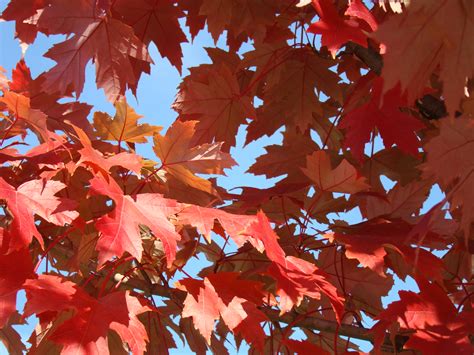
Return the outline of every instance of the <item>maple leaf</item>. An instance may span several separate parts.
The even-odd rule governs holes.
[[[377,339],[373,352],[388,350],[392,338],[396,353],[404,348],[429,353],[473,352],[472,273],[472,172],[474,93],[471,34],[473,6],[467,0],[433,1],[377,0],[372,8],[362,0],[275,1],[261,0],[75,0],[10,0],[1,18],[14,22],[23,53],[40,31],[53,46],[45,55],[55,61],[50,69],[32,73],[27,65],[28,55],[18,62],[9,79],[0,67],[0,205],[0,310],[0,339],[11,353],[26,349],[14,327],[34,314],[38,323],[28,342],[32,353],[124,354],[163,353],[177,347],[176,334],[192,352],[225,354],[246,341],[250,353],[344,353],[359,349],[346,336]],[[127,87],[136,95],[141,74],[152,72],[148,50],[159,53],[181,71],[187,32],[193,40],[202,29],[229,49],[205,48],[210,62],[191,69],[179,86],[173,107],[179,116],[165,134],[158,134],[158,127],[140,123],[140,116],[125,101]],[[245,186],[226,190],[216,177],[235,164],[229,152],[237,146],[243,140],[257,156],[248,173],[275,180],[272,186]],[[115,105],[115,116],[76,100],[83,89],[85,69],[91,61],[95,65],[97,85]],[[416,279],[421,292],[400,292],[400,300],[384,308],[384,297],[400,285],[398,279]],[[135,143],[145,143],[153,135],[158,164],[136,153]],[[15,313],[17,293],[26,291],[28,301],[23,311]],[[379,321],[371,334],[361,324],[363,314]],[[431,208],[438,189],[437,184],[446,196]],[[369,158],[363,153],[371,138],[375,146]],[[181,272],[193,275],[170,287]],[[207,258],[205,268],[195,267],[193,260]],[[151,296],[163,306],[145,306]]]
[[[229,1],[217,0],[205,0],[197,1],[196,2],[200,3],[199,12],[206,20],[209,32],[216,43],[223,31],[227,31],[227,43],[231,51],[238,51],[243,42],[249,37],[263,39],[266,33],[266,27],[273,24],[272,18],[275,14],[276,6],[271,2],[267,2],[264,0],[233,0]]]
[[[279,76],[280,69],[280,65],[284,63],[289,58],[288,54],[292,51],[292,47],[287,44],[286,41],[271,41],[273,42],[256,43],[253,50],[244,53],[241,61],[238,65],[242,68],[250,68],[254,67],[254,78],[262,78],[269,74],[275,73]]]
[[[289,177],[294,175],[298,176],[302,175],[301,170],[293,168],[296,167],[304,167],[306,164],[306,156],[317,150],[318,148],[317,144],[307,135],[303,136],[292,131],[288,132],[285,132],[283,144],[279,145],[271,145],[264,148],[266,150],[266,154],[259,156],[254,163],[248,170],[248,172],[258,175],[264,175],[268,178],[278,177],[287,173]]]
[[[184,302],[184,306],[182,314],[183,318],[192,317],[195,328],[200,331],[200,332],[208,344],[210,344],[211,338],[211,334],[214,328],[215,321],[219,319],[219,298],[213,286],[208,282],[204,281],[204,287],[199,287],[196,296],[193,296],[188,290],[188,294]],[[186,281],[181,280],[180,283],[187,291]]]
[[[344,254],[326,247],[318,256],[317,261],[317,266],[326,273],[327,280],[337,287],[341,294],[345,295],[347,299],[347,303],[355,305],[376,314],[384,309],[381,299],[388,294],[393,285],[393,280],[389,275],[383,277],[368,268],[361,268],[357,260],[348,259]],[[342,286],[337,280],[338,275],[341,271],[343,267],[344,271],[344,282]]]
[[[239,247],[246,243],[247,241],[251,242],[254,247],[261,251],[263,250],[263,244],[250,236],[245,235],[245,232],[248,226],[256,220],[255,216],[247,215],[239,215],[233,214],[214,208],[207,208],[195,205],[184,205],[182,210],[179,211],[178,216],[181,223],[190,225],[196,228],[206,239],[209,243],[211,240],[211,232],[214,228],[214,224],[216,220],[220,223],[222,227],[232,239]]]
[[[279,290],[277,291],[281,299],[281,308],[282,312],[286,312],[290,310],[294,304],[299,304],[305,295],[315,298],[319,298],[321,292],[328,295],[339,318],[342,307],[341,300],[337,294],[336,289],[326,281],[324,275],[311,264],[300,259],[286,256],[285,253],[278,243],[276,234],[271,228],[268,220],[263,213],[260,212],[257,217],[258,219],[249,225],[242,234],[252,237],[263,244],[264,249],[269,259],[275,262],[272,271],[269,273],[279,281]],[[250,240],[259,250],[263,249],[255,242]],[[291,290],[284,288],[288,285],[292,285]],[[211,219],[213,224],[215,217]]]
[[[338,294],[336,287],[327,281],[327,276],[313,264],[301,259],[290,256],[285,257],[285,266],[278,263],[273,263],[268,270],[269,274],[277,281],[277,293],[280,298],[280,306],[281,314],[288,312],[295,306],[299,306],[305,295],[314,299],[320,299],[322,294],[326,295],[329,299],[333,308],[337,321],[341,321],[344,308],[343,299]]]
[[[57,314],[63,311],[72,310],[75,314],[59,326],[48,338],[63,346],[62,353],[95,354],[109,354],[107,342],[107,334],[110,329],[115,331],[123,341],[127,342],[133,354],[143,354],[148,338],[143,325],[136,316],[151,309],[143,304],[136,298],[131,296],[128,291],[113,292],[98,299],[93,298],[75,284],[69,281],[64,281],[61,277],[50,275],[39,275],[37,280],[27,280],[24,287],[27,295],[27,302],[25,308],[25,314],[30,315],[34,313],[39,314],[46,312],[53,312]]]
[[[244,233],[247,235],[252,236],[263,243],[263,248],[260,249],[265,251],[267,257],[272,261],[276,263],[285,267],[286,263],[286,255],[284,251],[281,247],[278,242],[278,235],[274,231],[271,226],[270,222],[266,216],[262,211],[259,211],[257,215],[257,220],[256,220],[248,226]]]
[[[364,23],[368,26],[367,31],[376,31],[378,27],[377,22],[373,15],[366,6],[362,0],[349,0],[348,6],[345,12],[345,15],[350,16],[358,20],[360,24]]]
[[[43,75],[44,79],[42,86],[47,92],[64,94],[72,89],[78,96],[82,92],[85,78],[85,68],[88,62],[93,60],[96,66],[96,80],[98,87],[103,88],[107,97],[111,102],[116,100],[124,93],[127,86],[135,87],[137,80],[130,58],[146,62],[152,62],[149,56],[145,45],[137,37],[131,27],[116,19],[108,17],[105,12],[108,11],[96,5],[96,0],[82,0],[71,2],[65,2],[58,0],[51,0],[47,6],[29,21],[47,34],[58,34],[75,35],[65,41],[55,45],[44,55],[57,62],[57,65]]]
[[[12,71],[12,79],[9,85],[10,90],[17,93],[26,92],[31,89],[33,78],[32,80],[31,72],[24,59],[22,59],[17,63],[16,67]]]
[[[250,344],[258,350],[262,352],[266,335],[261,326],[262,322],[268,321],[268,317],[252,303],[243,301],[244,300],[234,297],[231,302],[221,314],[224,321],[234,333],[242,336],[246,342]]]
[[[439,125],[439,135],[431,139],[425,146],[425,150],[427,154],[427,162],[421,167],[427,175],[433,175],[436,180],[445,191],[449,191],[448,195],[451,211],[462,206],[462,214],[460,220],[466,239],[470,234],[471,224],[474,219],[474,196],[472,186],[474,182],[473,174],[474,162],[471,152],[473,146],[474,130],[473,120],[469,117],[464,116],[455,120],[442,120]]]
[[[30,99],[20,94],[9,91],[4,91],[4,96],[0,98],[0,102],[4,103],[8,109],[8,110],[12,112],[14,116],[14,120],[4,134],[3,139],[8,138],[7,134],[18,121],[28,126],[35,131],[39,137],[45,141],[47,141],[54,136],[46,127],[46,122],[47,116],[39,110],[33,109],[30,108]]]
[[[115,103],[116,113],[113,119],[107,114],[102,112],[94,112],[94,126],[96,129],[99,137],[106,140],[114,140],[119,142],[140,143],[146,143],[147,141],[146,136],[152,136],[155,132],[159,131],[161,127],[145,124],[138,124],[138,120],[144,116],[136,114],[133,108],[128,105],[125,99],[121,99]]]
[[[83,147],[79,152],[81,156],[80,160],[76,163],[76,167],[82,165],[90,166],[97,171],[102,171],[104,176],[108,176],[108,171],[114,166],[121,166],[138,174],[139,174],[142,166],[141,158],[137,155],[132,153],[124,152],[106,158],[100,151],[93,148],[92,143],[89,138],[83,130],[70,123],[70,124],[74,129]]]
[[[377,346],[382,342],[387,328],[393,323],[398,322],[402,328],[416,331],[404,345],[404,348],[415,349],[433,354],[444,354],[454,349],[461,353],[471,353],[474,349],[469,339],[469,335],[473,332],[474,325],[460,314],[440,286],[419,278],[417,282],[420,290],[419,294],[409,291],[399,291],[400,300],[388,305],[387,309],[378,315],[379,322],[372,327],[372,331],[376,334],[375,341]]]
[[[313,0],[313,5],[320,17],[319,21],[314,23],[308,28],[308,32],[322,35],[321,44],[327,47],[334,57],[339,48],[349,41],[352,41],[361,45],[367,47],[367,36],[360,26],[359,22],[351,19],[344,19],[339,16],[337,9],[331,0]],[[377,28],[377,24],[373,16],[370,12],[360,0],[351,0],[345,14],[354,18],[363,20],[369,27],[368,29],[373,31]]]
[[[382,276],[384,275],[384,259],[386,252],[383,244],[378,241],[368,245],[367,240],[363,235],[358,244],[357,239],[353,238],[349,239],[346,235],[340,235],[336,233],[336,234],[328,236],[330,240],[333,238],[339,242],[345,243],[346,251],[346,256],[350,259],[355,258],[360,262],[362,266],[370,268]]]
[[[0,200],[6,201],[7,210],[11,215],[13,219],[7,231],[11,238],[9,238],[9,250],[19,250],[29,245],[34,236],[42,246],[43,240],[35,224],[34,215],[37,215],[49,222],[59,226],[63,226],[70,223],[79,216],[78,212],[74,210],[76,203],[68,199],[55,196],[55,194],[67,186],[61,182],[53,180],[31,180],[24,183],[17,188],[10,185],[0,176]]]
[[[350,148],[352,153],[360,160],[362,160],[365,144],[370,141],[371,135],[374,135],[375,128],[377,128],[386,147],[388,148],[395,144],[404,152],[414,155],[418,154],[419,143],[416,132],[425,127],[423,123],[414,117],[401,111],[400,108],[408,106],[405,98],[401,96],[400,89],[398,86],[388,91],[382,95],[383,80],[379,79],[375,79],[372,89],[371,99],[365,104],[349,111],[340,122],[339,127],[346,130],[344,145]]]
[[[35,15],[36,11],[47,5],[47,1],[43,0],[15,0],[10,2],[1,15],[2,19],[9,21],[15,21],[15,36],[23,42],[29,44],[35,41],[37,33],[36,26],[23,22],[32,16]]]
[[[427,277],[432,278],[439,278],[442,267],[440,259],[425,250],[421,248],[415,249],[410,246],[410,243],[421,243],[414,240],[411,240],[415,238],[412,231],[413,226],[401,220],[390,220],[382,218],[377,218],[348,227],[342,227],[334,233],[328,234],[325,237],[332,241],[334,240],[345,245],[345,255],[350,259],[357,259],[363,267],[368,267],[383,277],[385,277],[384,267],[391,266],[397,273],[402,274],[394,261],[397,255],[402,258],[402,264],[408,265],[417,270]],[[429,243],[431,239],[438,242],[442,239],[435,233],[427,230],[426,242]],[[392,252],[390,256],[391,262],[386,262],[385,259],[389,254],[389,252]]]
[[[326,280],[325,275],[312,264],[302,259],[296,258],[292,256],[286,256],[284,251],[278,243],[278,237],[271,227],[269,221],[262,211],[257,214],[258,220],[249,225],[245,233],[263,242],[266,254],[273,263],[270,267],[269,272],[277,281],[277,292],[280,297],[280,305],[281,313],[287,312],[295,305],[300,305],[304,295],[318,299],[323,292],[330,300],[338,320],[341,319],[343,308],[342,300],[338,295],[335,287]]]
[[[194,0],[179,0],[178,5],[181,9],[185,11],[187,15],[186,18],[186,25],[188,28],[191,35],[191,39],[195,40],[194,39],[200,31],[204,28],[206,20],[205,16],[200,14],[200,8],[202,4],[202,1]]]
[[[0,329],[4,327],[16,309],[16,301],[17,293],[22,287],[25,280],[34,276],[33,267],[30,252],[26,249],[22,249],[6,254],[1,254],[0,257]],[[0,234],[5,232],[0,230]]]
[[[466,79],[472,77],[474,73],[474,67],[471,59],[474,54],[474,46],[469,39],[474,30],[474,25],[471,20],[474,13],[474,4],[468,0],[440,2],[427,0],[422,0],[409,3],[402,15],[394,15],[382,24],[374,34],[374,38],[383,43],[386,48],[386,52],[383,57],[384,63],[382,74],[384,81],[384,91],[401,83],[402,92],[407,92],[409,102],[414,102],[424,91],[431,74],[439,67],[439,77],[443,83],[443,94],[448,111],[452,116],[459,107],[460,100],[464,95],[464,89],[466,85]],[[403,31],[399,32],[400,27]]]
[[[144,225],[150,228],[156,238],[161,239],[169,268],[172,265],[176,254],[177,242],[181,237],[175,230],[174,225],[168,220],[169,216],[177,212],[178,204],[172,200],[165,199],[160,194],[141,194],[134,196],[125,195],[113,178],[108,181],[99,177],[95,177],[90,181],[92,193],[108,196],[114,201],[115,206],[112,212],[99,218],[96,222],[96,227],[102,234],[99,238],[96,249],[99,253],[99,266],[103,264],[114,256],[122,256],[126,251],[140,261],[143,249],[139,225]]]
[[[364,164],[361,169],[362,175],[367,177],[367,180],[370,181],[374,191],[382,191],[385,193],[386,190],[381,181],[381,175],[385,176],[393,181],[398,181],[401,185],[405,185],[419,178],[420,172],[417,166],[419,165],[419,156],[415,156],[403,153],[396,147],[383,149],[372,155],[372,158],[365,160]]]
[[[263,47],[260,51],[247,57],[248,65],[256,63],[252,60],[255,55],[259,62],[268,57],[268,66],[276,68],[267,75],[263,96],[264,105],[257,109],[257,118],[249,125],[247,142],[254,140],[262,135],[271,135],[284,124],[297,128],[303,132],[309,127],[313,125],[313,121],[325,120],[326,110],[321,101],[324,94],[342,103],[342,92],[339,83],[340,77],[328,68],[335,65],[334,61],[315,56],[310,48],[284,49],[285,47],[276,50],[271,47],[269,53],[267,48]],[[258,69],[254,77],[259,78]],[[286,54],[279,54],[282,50]],[[314,113],[316,119],[312,118]]]
[[[302,168],[303,172],[314,182],[317,189],[321,191],[347,193],[352,194],[366,189],[370,186],[365,183],[365,178],[357,176],[359,175],[357,171],[347,160],[343,159],[339,165],[334,170],[331,166],[330,157],[326,151],[319,150],[307,157],[307,161],[306,168]]]
[[[233,5],[233,0],[230,7],[229,4],[225,4],[223,0],[213,1],[199,0],[199,14],[206,18],[207,25],[212,36],[216,43],[220,35],[230,23],[232,15]]]
[[[149,339],[147,346],[146,354],[155,351],[165,354],[167,353],[169,349],[176,349],[177,347],[172,334],[169,329],[172,329],[179,333],[176,325],[168,318],[162,315],[172,315],[167,311],[167,307],[159,307],[157,311],[145,313],[139,316],[140,321],[145,325]]]
[[[186,37],[181,28],[178,19],[184,16],[183,12],[179,8],[175,6],[173,1],[167,0],[142,0],[130,2],[126,0],[120,0],[113,3],[112,11],[115,11],[125,23],[133,27],[135,34],[147,46],[150,42],[154,42],[162,56],[165,57],[181,72],[182,62],[182,56],[181,43],[187,42]]]
[[[233,301],[235,297],[247,300],[257,305],[262,305],[264,300],[266,300],[268,295],[263,288],[263,284],[257,281],[250,280],[243,278],[241,274],[237,272],[218,272],[220,273],[206,275],[206,278],[215,288],[220,297],[225,304],[228,304]]]
[[[253,213],[256,207],[262,210],[270,218],[277,223],[284,223],[291,216],[300,216],[305,196],[305,192],[309,187],[305,177],[305,182],[301,183],[297,182],[299,178],[295,178],[295,183],[287,182],[285,178],[283,182],[272,188],[262,190],[257,188],[244,188],[241,197],[237,203],[239,210],[245,211]]]
[[[365,216],[369,219],[384,215],[390,215],[391,218],[402,218],[408,221],[413,220],[413,214],[419,214],[418,213],[429,194],[431,183],[424,183],[415,181],[404,186],[399,183],[392,188],[387,194],[385,200],[379,197],[371,196],[367,196],[365,206],[362,206],[361,210]]]
[[[226,65],[213,65],[212,69],[205,66],[190,69],[191,73],[183,82],[172,107],[179,113],[181,120],[197,120],[196,131],[193,140],[194,145],[223,141],[223,151],[228,151],[235,143],[235,136],[240,125],[245,123],[245,118],[254,118],[255,110],[248,95],[241,92],[237,79],[233,72]]]
[[[26,351],[26,347],[23,343],[20,335],[13,327],[13,325],[22,325],[26,323],[19,317],[21,316],[17,313],[15,313],[11,316],[8,324],[2,327],[0,325],[0,340],[3,344],[9,354],[22,354]]]
[[[207,277],[202,281],[191,279],[180,280],[177,284],[178,288],[185,290],[188,294],[184,302],[183,317],[193,317],[193,323],[209,344],[215,321],[221,316],[228,327],[235,333],[240,333],[250,343],[255,343],[261,350],[265,335],[258,324],[268,319],[255,305],[261,305],[265,296],[260,284],[254,281],[241,280],[238,273],[226,272],[221,272]]]
[[[168,130],[165,136],[155,135],[154,140],[154,150],[157,156],[161,159],[161,163],[166,172],[187,185],[211,194],[217,194],[210,181],[194,175],[197,173],[206,174],[224,174],[223,168],[230,168],[236,164],[230,154],[221,152],[222,143],[205,144],[197,146],[193,146],[193,138],[195,133],[196,121],[190,121],[186,122],[176,121]]]
[[[46,130],[44,136],[52,136],[53,140],[58,138],[53,132],[58,130],[68,133],[74,133],[74,129],[67,122],[71,122],[85,131],[90,138],[94,137],[92,125],[87,118],[92,106],[76,101],[59,103],[59,96],[46,93],[41,87],[44,78],[40,77],[34,80],[31,75],[31,71],[22,58],[17,64],[15,68],[12,72],[12,80],[9,84],[10,90],[23,95],[29,97],[29,103],[32,109],[40,111],[46,115],[46,125],[41,124],[42,129],[45,125],[48,130]]]

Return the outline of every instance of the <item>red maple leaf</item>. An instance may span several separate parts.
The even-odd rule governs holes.
[[[144,225],[150,228],[156,238],[162,240],[168,266],[172,265],[176,254],[177,242],[181,237],[175,230],[174,226],[167,218],[178,211],[178,205],[175,201],[163,198],[161,194],[141,194],[134,196],[124,195],[123,191],[113,179],[107,181],[103,178],[95,177],[90,181],[92,193],[104,195],[112,199],[116,203],[112,212],[99,218],[96,222],[96,227],[101,233],[97,245],[99,253],[99,266],[114,256],[122,256],[126,251],[139,260],[141,259],[143,249],[139,226]]]
[[[136,36],[146,45],[153,41],[163,57],[166,57],[181,73],[182,61],[182,56],[181,43],[187,42],[186,37],[181,28],[178,19],[185,15],[178,7],[174,6],[174,2],[170,0],[137,0],[132,2],[125,0],[118,0],[113,3],[112,11],[115,11],[120,18],[134,29]]]
[[[469,339],[469,335],[474,332],[473,311],[468,311],[464,314],[457,311],[455,307],[442,288],[436,284],[431,283],[419,278],[417,282],[420,289],[419,293],[404,291],[399,292],[400,300],[392,303],[376,317],[379,321],[372,329],[376,336],[375,341],[377,346],[381,344],[387,328],[393,323],[397,322],[403,329],[416,331],[403,347],[410,349],[416,349],[424,353],[435,354],[443,354],[450,353],[455,349],[458,354],[469,354],[474,351],[474,347]]]
[[[317,269],[317,267],[307,261],[291,256],[286,256],[284,251],[278,243],[278,237],[271,227],[269,221],[263,212],[259,212],[257,215],[258,220],[250,225],[247,229],[245,233],[251,235],[263,243],[266,255],[273,263],[270,267],[269,272],[277,281],[277,292],[280,297],[280,308],[282,313],[289,311],[293,306],[301,303],[303,296],[308,296],[319,300],[321,293],[325,294],[330,300],[339,321],[342,314],[343,308],[342,298],[337,293],[336,288],[327,281],[323,272]]]
[[[34,15],[37,10],[42,8],[48,3],[44,0],[16,0],[8,3],[7,8],[3,11],[2,15],[2,19],[16,22],[16,37],[20,39],[23,42],[28,43],[32,43],[36,38],[37,32],[37,28],[33,25],[23,22],[27,19]]]
[[[472,155],[474,136],[473,25],[474,1],[378,0],[373,6],[362,0],[197,0],[9,0],[0,19],[14,21],[23,56],[10,76],[0,66],[0,328],[0,339],[9,353],[76,353],[81,354],[164,353],[179,346],[176,335],[195,353],[228,354],[229,344],[248,346],[249,353],[349,353],[359,348],[348,337],[375,341],[374,353],[392,346],[397,353],[405,348],[428,353],[473,353],[472,222],[474,218],[474,161]],[[173,108],[179,115],[164,135],[156,125],[139,123],[141,109],[124,96],[129,87],[134,94],[145,94],[138,85],[142,73],[152,73],[149,51],[160,54],[179,70],[185,66],[190,73],[179,83]],[[254,185],[225,189],[219,175],[232,166],[244,142],[243,165],[251,165],[247,151],[259,155],[248,171],[274,186]],[[115,114],[79,101],[89,64],[95,66],[96,82],[115,107]],[[201,30],[220,44],[206,50],[210,62],[189,69],[189,44]],[[52,43],[44,58],[55,61],[44,71],[28,67],[38,32],[42,34],[40,45]],[[400,285],[397,278],[417,280],[421,292],[400,292],[400,300],[384,307],[384,297]],[[15,328],[33,314],[39,321],[26,347]],[[152,135],[158,163],[140,154]],[[360,324],[365,316],[379,321],[371,332]],[[426,212],[440,188],[445,197]],[[369,159],[363,154],[372,137],[374,147]],[[15,301],[26,291],[26,308]],[[203,43],[200,35],[191,50]],[[386,147],[378,147],[378,136]]]
[[[212,208],[207,208],[194,205],[184,205],[184,207],[179,213],[180,221],[184,224],[188,224],[194,227],[210,242],[212,233],[216,219],[225,231],[239,247],[246,243],[248,241],[258,249],[263,251],[261,242],[250,236],[245,235],[245,231],[249,224],[256,220],[255,216],[247,215],[239,215],[228,213],[224,211]]]
[[[362,160],[365,144],[370,141],[371,136],[377,128],[383,140],[385,147],[388,148],[395,144],[404,152],[414,155],[418,154],[419,141],[416,132],[426,126],[413,116],[403,112],[400,108],[408,106],[405,96],[401,96],[400,87],[398,86],[388,91],[382,96],[383,80],[378,78],[373,81],[371,97],[369,101],[363,105],[349,111],[340,122],[339,127],[346,130],[344,145],[349,148],[354,155]],[[371,78],[367,77],[358,84],[364,85]]]
[[[35,224],[34,215],[37,215],[49,222],[59,226],[63,226],[72,222],[79,214],[74,210],[76,203],[68,199],[55,196],[55,194],[67,186],[59,181],[51,180],[46,181],[40,180],[32,180],[24,183],[17,188],[10,185],[0,177],[0,200],[6,201],[7,208],[12,217],[12,222],[6,231],[8,235],[9,250],[19,250],[28,246],[34,236],[41,245],[44,241]]]
[[[107,15],[108,9],[97,5],[95,0],[82,0],[67,2],[52,0],[49,5],[31,19],[31,23],[36,25],[41,31],[47,34],[64,34],[73,36],[65,41],[55,45],[47,52],[45,56],[56,61],[58,64],[44,74],[43,88],[48,92],[53,93],[57,92],[64,94],[72,90],[78,95],[82,92],[85,79],[85,68],[88,62],[92,60],[96,63],[96,80],[98,87],[103,88],[109,100],[114,101],[123,95],[127,86],[136,86],[137,80],[130,58],[146,62],[152,62],[149,56],[145,45],[137,37],[131,27],[122,22]]]
[[[8,254],[0,254],[0,329],[6,324],[9,318],[16,310],[16,300],[17,292],[21,289],[23,284],[27,278],[33,277],[33,267],[30,254],[27,249],[21,249]],[[0,246],[2,243],[2,234],[5,232],[0,228]]]
[[[65,281],[58,276],[46,275],[40,275],[38,279],[25,281],[25,288],[28,302],[25,307],[25,315],[38,314],[46,312],[52,312],[57,316],[63,311],[73,311],[74,315],[61,324],[49,337],[49,339],[63,346],[62,353],[93,354],[109,354],[107,336],[109,329],[114,330],[124,342],[127,342],[133,354],[143,354],[148,338],[145,328],[136,316],[151,309],[144,305],[127,291],[114,292],[98,299],[93,298],[75,284],[69,281]]]
[[[329,352],[314,344],[313,344],[309,341],[301,341],[290,339],[285,339],[283,342],[288,348],[290,350],[297,354],[302,354],[323,355],[327,355],[331,354]]]
[[[138,174],[139,174],[142,166],[142,159],[134,153],[122,152],[118,154],[107,157],[105,157],[103,153],[93,147],[92,143],[85,132],[80,128],[70,124],[74,129],[83,148],[79,150],[81,157],[76,164],[76,166],[84,165],[89,166],[95,171],[101,171],[105,177],[107,175],[109,170],[114,166],[121,166]]]
[[[327,47],[334,57],[339,48],[349,41],[352,41],[366,47],[367,45],[367,37],[360,25],[360,21],[352,19],[345,19],[340,16],[332,0],[313,0],[313,5],[320,17],[319,21],[314,23],[308,28],[308,32],[322,35],[322,45]],[[368,25],[368,29],[373,31],[377,29],[377,24],[371,13],[360,0],[352,0],[344,14],[359,19],[360,19]]]
[[[202,281],[193,279],[186,279],[179,281],[178,287],[188,292],[184,304],[183,317],[193,317],[193,323],[209,344],[211,334],[213,330],[215,321],[221,316],[228,328],[236,334],[240,334],[250,343],[255,344],[257,348],[262,349],[265,335],[259,324],[268,319],[256,306],[261,306],[266,295],[259,282],[240,279],[238,273],[230,272],[222,272],[215,274],[211,274]]]
[[[382,276],[386,276],[384,268],[389,265],[398,273],[397,259],[392,259],[393,262],[386,262],[385,258],[389,255],[388,251],[394,252],[390,255],[394,258],[397,255],[402,258],[401,261],[404,267],[408,265],[422,273],[425,277],[436,278],[440,277],[442,267],[441,261],[435,256],[423,249],[411,246],[411,243],[421,243],[412,234],[413,226],[401,220],[390,220],[382,218],[377,218],[348,227],[341,227],[340,230],[326,236],[328,238],[344,244],[346,256],[351,259],[357,259],[363,267],[368,267]],[[440,242],[443,239],[435,233],[426,230],[425,244]]]

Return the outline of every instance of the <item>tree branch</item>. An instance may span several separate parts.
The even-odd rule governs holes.
[[[372,70],[378,75],[381,75],[383,64],[383,60],[381,55],[376,51],[370,47],[366,48],[360,45],[353,42],[348,42],[345,47],[345,53],[349,54],[353,54],[369,67]]]

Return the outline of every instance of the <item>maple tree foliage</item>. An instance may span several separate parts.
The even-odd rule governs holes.
[[[65,35],[43,55],[55,61],[52,68],[34,77],[23,58],[10,74],[0,70],[0,205],[0,339],[11,353],[63,354],[157,354],[187,345],[193,352],[225,354],[246,342],[249,353],[320,354],[359,352],[356,338],[372,342],[375,353],[473,354],[474,324],[473,231],[474,213],[474,58],[474,3],[469,0],[364,1],[360,0],[74,0],[10,0],[0,18],[15,22],[16,38],[25,45],[34,43],[38,35]],[[182,43],[192,41],[200,31],[207,31],[216,42],[222,35],[228,48],[206,48],[211,63],[190,68],[178,88],[173,106],[178,118],[168,129],[141,122],[142,115],[124,99],[127,89],[135,94],[142,75],[149,73],[154,62],[148,51],[150,44],[181,73],[183,62]],[[271,188],[243,187],[237,192],[218,185],[214,176],[228,174],[237,163],[230,151],[242,126],[246,131],[246,144],[282,131],[282,143],[267,146],[247,172],[277,180]],[[81,100],[87,63],[94,63],[96,84],[114,105],[116,113],[101,112]],[[398,299],[388,304],[386,297],[397,279],[414,279],[420,291],[400,290]],[[33,314],[38,322],[26,344],[14,327]],[[423,209],[433,185],[444,192],[443,201]],[[136,153],[137,144],[152,144],[155,156],[145,158]],[[27,294],[25,307],[17,307],[18,294]],[[356,211],[362,216],[356,222],[348,213]]]

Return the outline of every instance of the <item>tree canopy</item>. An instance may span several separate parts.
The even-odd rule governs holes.
[[[246,344],[248,353],[340,354],[359,351],[357,339],[372,342],[375,353],[473,354],[474,324],[473,238],[474,204],[474,2],[467,0],[226,0],[11,0],[0,18],[15,22],[16,36],[24,48],[35,43],[39,34],[61,37],[44,55],[54,61],[52,68],[34,77],[23,58],[12,72],[0,71],[0,270],[0,339],[11,353],[62,354],[160,354],[185,345],[196,353],[229,353]],[[166,130],[157,124],[141,123],[140,109],[131,107],[124,94],[135,91],[155,63],[148,50],[151,44],[181,73],[183,66],[182,44],[193,40],[203,30],[215,40],[225,38],[226,48],[206,48],[211,63],[190,68],[178,87],[173,107],[178,119]],[[237,164],[231,151],[243,126],[249,143],[282,131],[283,143],[268,145],[247,172],[276,180],[275,186],[226,189],[215,180]],[[82,100],[86,66],[93,62],[96,85],[115,106],[115,113],[101,112]],[[415,280],[418,290],[404,290],[388,305],[381,301],[394,288],[394,278]],[[34,314],[39,322],[26,343],[14,328]],[[434,185],[444,193],[441,202],[423,208]],[[147,144],[153,146],[154,156],[140,156],[135,148]],[[27,295],[24,310],[17,306],[18,293]],[[359,213],[356,223],[349,213]]]

